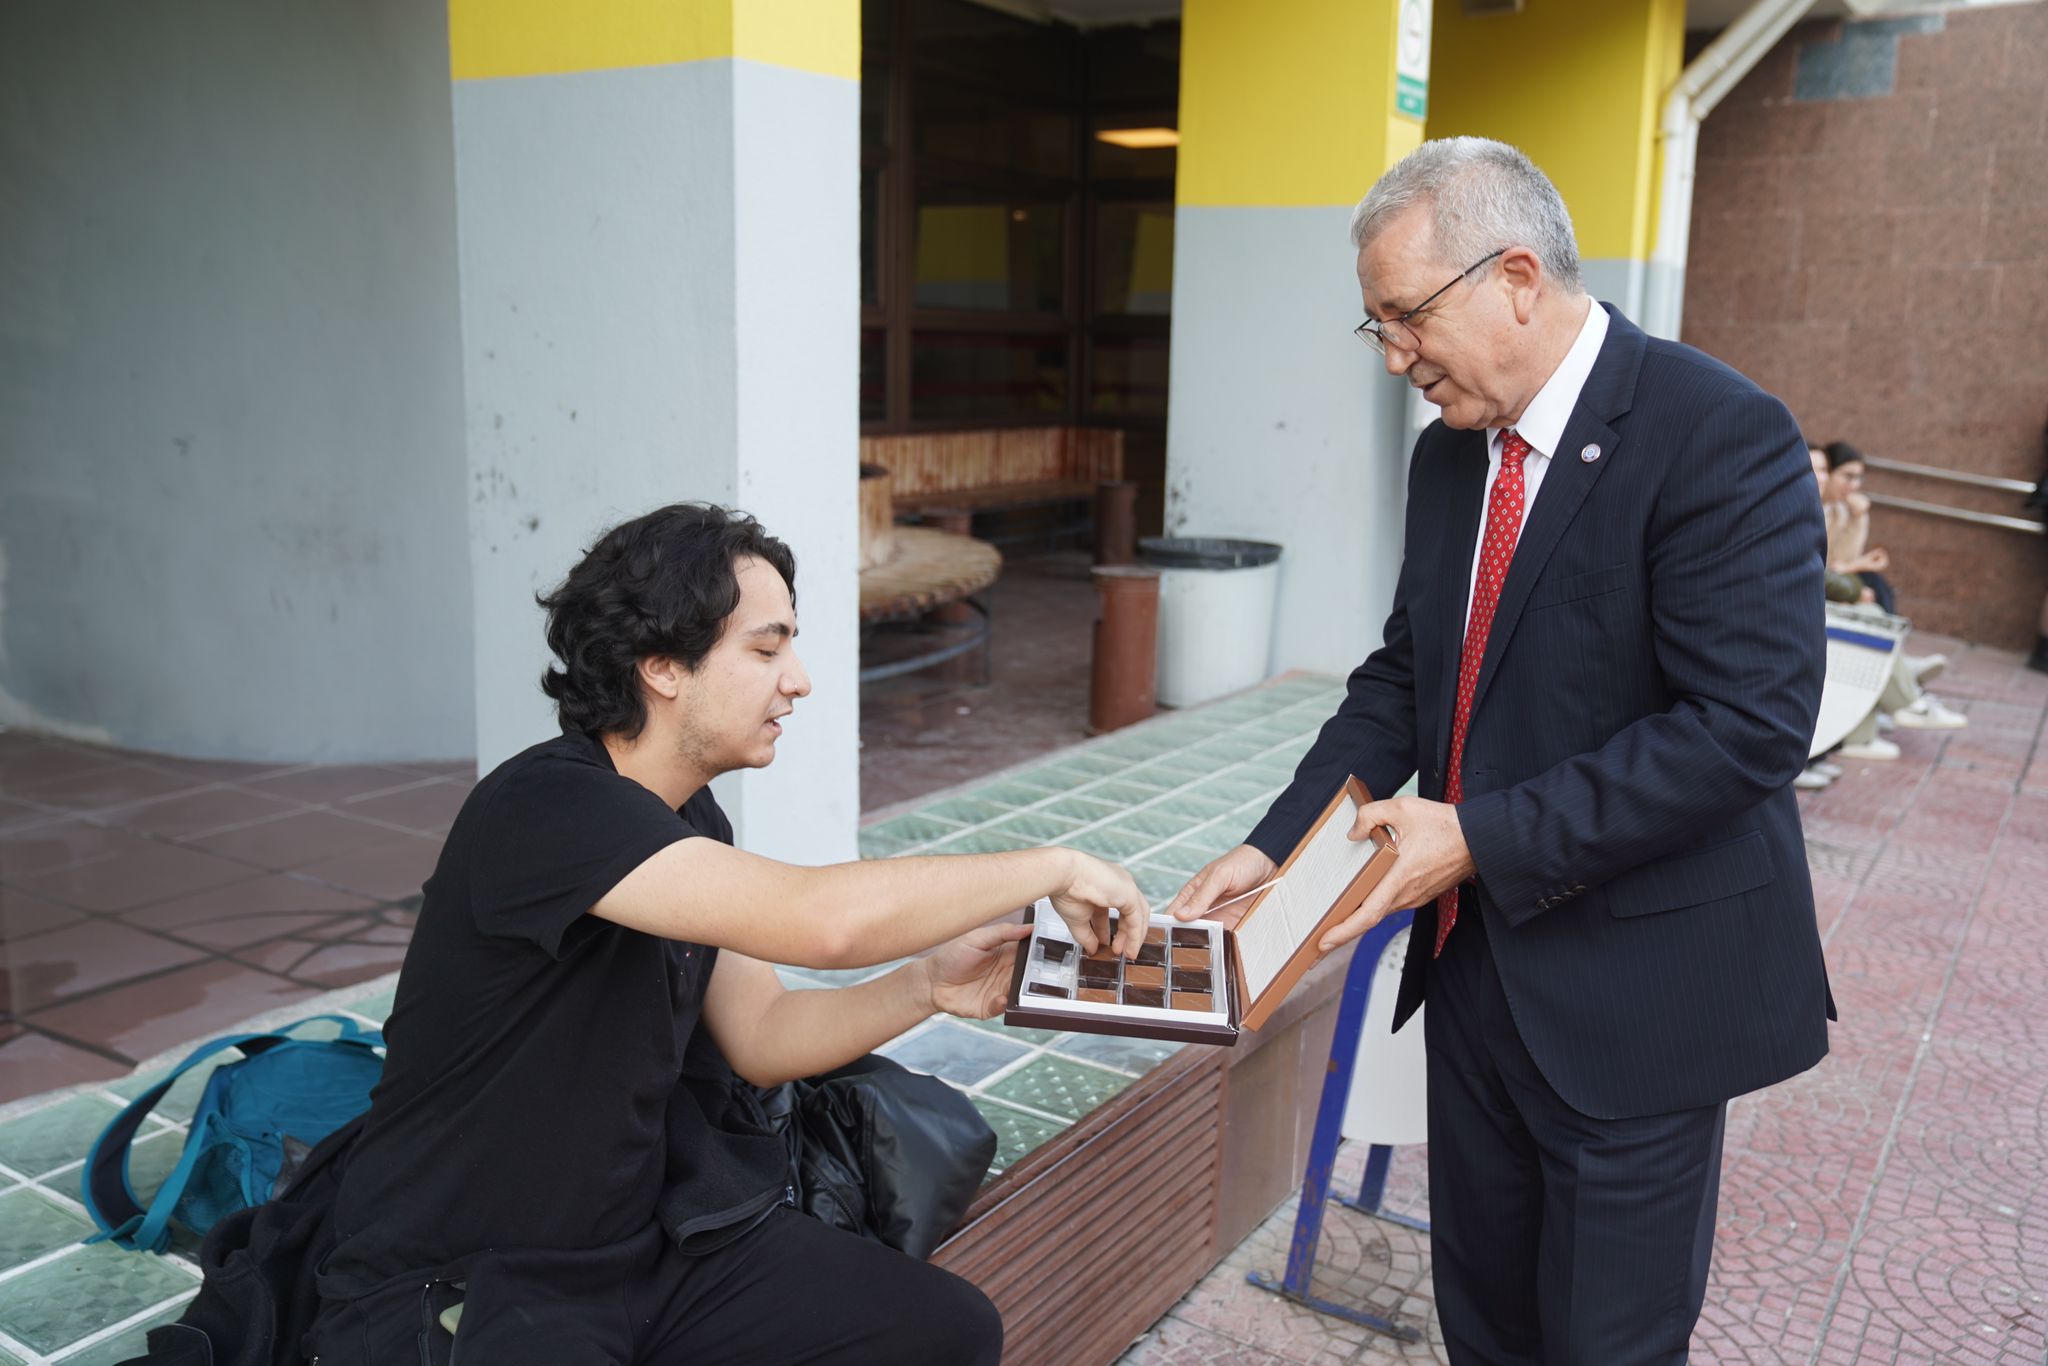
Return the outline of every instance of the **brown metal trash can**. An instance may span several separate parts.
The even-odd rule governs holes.
[[[1155,711],[1159,571],[1148,566],[1094,566],[1091,577],[1098,592],[1098,615],[1094,629],[1088,730],[1094,735],[1115,730],[1152,716]]]

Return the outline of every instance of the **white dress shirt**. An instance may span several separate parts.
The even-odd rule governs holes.
[[[1524,491],[1521,522],[1517,529],[1518,542],[1558,445],[1607,334],[1610,319],[1598,301],[1589,299],[1586,318],[1572,347],[1512,427],[1531,448],[1523,463]],[[1504,428],[1488,429],[1488,470],[1481,506],[1487,508],[1502,462]],[[1485,538],[1483,519],[1475,546],[1468,581],[1467,630]]]

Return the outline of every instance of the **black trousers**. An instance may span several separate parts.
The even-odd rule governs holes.
[[[1434,1288],[1442,1328],[1453,1363],[1569,1363],[1573,1366],[1683,1362],[1702,1303],[1711,1255],[1726,1106],[1722,1104],[1667,1115],[1603,1120],[1580,1113],[1555,1094],[1523,1044],[1498,977],[1484,921],[1477,915],[1460,919],[1430,973],[1424,1014],[1428,1076],[1429,1186]]]
[[[514,1265],[479,1263],[464,1285],[396,1285],[364,1300],[328,1307],[305,1346],[320,1366],[758,1366],[764,1363],[928,1363],[932,1366],[998,1366],[1003,1326],[994,1305],[970,1283],[947,1272],[780,1206],[766,1220],[732,1243],[711,1253],[685,1256],[650,1224],[648,1234],[598,1255],[565,1255],[546,1264],[527,1258]],[[463,1302],[459,1331],[451,1337],[436,1321],[442,1308]]]

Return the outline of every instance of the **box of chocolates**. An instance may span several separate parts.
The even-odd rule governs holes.
[[[1083,952],[1049,902],[1041,900],[1034,908],[1034,934],[1020,947],[1005,1022],[1015,1025],[1222,1044],[1234,1043],[1237,1034],[1230,1009],[1226,960],[1228,932],[1213,920],[1182,924],[1153,915],[1144,942],[1134,959],[1126,959],[1104,944],[1092,953]]]
[[[1383,826],[1362,842],[1347,839],[1357,808],[1371,800],[1355,777],[1347,782],[1269,882],[1213,909],[1243,908],[1233,930],[1212,919],[1181,923],[1161,915],[1150,915],[1144,943],[1130,960],[1104,945],[1085,953],[1046,899],[1033,906],[1033,935],[1019,947],[1004,1022],[1012,1025],[1227,1045],[1262,1024],[1321,955],[1316,943],[1327,930],[1356,910],[1395,859],[1399,837]],[[1112,914],[1112,939],[1121,922]]]

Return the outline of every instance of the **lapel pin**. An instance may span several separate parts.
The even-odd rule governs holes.
[[[1588,444],[1580,451],[1580,459],[1586,463],[1591,463],[1599,459],[1601,455],[1601,447],[1596,444]]]

